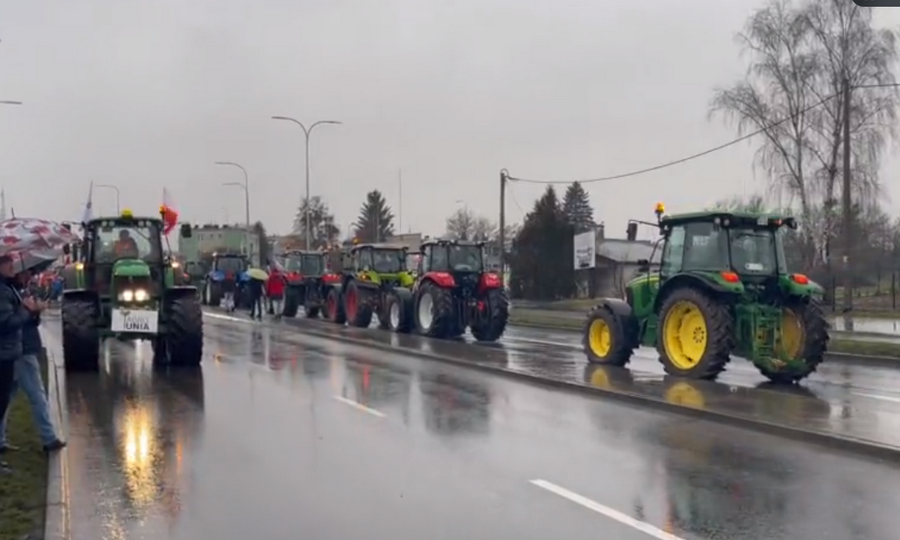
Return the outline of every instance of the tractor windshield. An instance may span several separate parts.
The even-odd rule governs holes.
[[[291,273],[295,272],[304,275],[308,275],[315,276],[323,274],[325,265],[324,256],[312,254],[293,254],[287,256],[284,267],[286,271]]]
[[[227,273],[237,274],[246,270],[247,266],[244,259],[241,257],[220,257],[216,262],[216,270]]]
[[[386,274],[401,272],[405,270],[406,258],[406,254],[404,250],[389,249],[374,249],[372,253],[373,262],[372,267],[375,272]]]
[[[119,221],[111,220],[100,222],[93,230],[94,260],[99,263],[111,263],[121,259],[141,259],[149,263],[160,263],[162,259],[162,251],[160,243],[160,228],[159,223],[151,220],[139,220]]]
[[[481,247],[476,245],[450,245],[448,257],[449,267],[452,271],[465,272],[479,272],[483,271],[483,251]]]
[[[769,228],[738,227],[729,229],[729,234],[732,266],[735,271],[741,274],[758,275],[770,275],[786,272],[786,265],[783,247],[783,232]]]

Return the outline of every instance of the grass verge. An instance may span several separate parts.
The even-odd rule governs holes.
[[[5,453],[0,459],[8,463],[12,470],[12,474],[0,474],[0,540],[19,540],[27,537],[42,538],[46,504],[46,492],[48,469],[48,462],[32,417],[30,406],[22,392],[18,392],[9,410],[7,441],[19,448],[15,451]],[[44,366],[44,377],[46,381],[46,366]]]
[[[828,346],[828,352],[896,358],[900,361],[900,344],[874,341],[866,341],[832,337]],[[575,331],[580,332],[583,328],[583,320],[570,318],[556,317],[551,314],[537,313],[533,310],[514,310],[510,314],[510,322],[515,325]]]

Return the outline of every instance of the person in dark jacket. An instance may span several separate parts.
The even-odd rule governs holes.
[[[23,299],[18,292],[15,280],[15,264],[13,258],[8,255],[1,255],[0,260],[0,418],[5,418],[7,412],[14,383],[15,369],[15,363],[22,355],[22,330],[24,326],[31,318],[31,312],[38,311],[37,303],[31,298]],[[6,469],[5,464],[0,463],[0,469]]]
[[[261,280],[250,278],[245,285],[245,292],[250,308],[250,317],[262,320],[262,300],[264,287],[265,283]]]
[[[14,374],[14,382],[9,393],[11,399],[17,389],[21,388],[30,403],[33,415],[45,452],[52,452],[62,448],[67,444],[59,439],[50,418],[48,403],[39,360],[43,354],[43,345],[39,329],[40,321],[40,311],[47,306],[43,302],[37,302],[36,310],[32,312],[22,328],[22,356],[15,361]],[[0,454],[16,448],[6,442],[6,432],[7,414],[0,419]],[[18,284],[24,288],[29,282],[32,276],[27,269],[16,277]]]

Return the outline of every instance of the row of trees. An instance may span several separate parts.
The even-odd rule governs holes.
[[[352,236],[363,242],[376,242],[383,241],[394,234],[394,214],[380,190],[373,190],[367,194],[361,207],[359,216],[353,225]],[[329,207],[319,196],[314,196],[309,199],[308,211],[312,249],[318,249],[341,242],[341,232]],[[299,247],[305,242],[306,229],[307,203],[304,199],[295,216],[290,236]]]

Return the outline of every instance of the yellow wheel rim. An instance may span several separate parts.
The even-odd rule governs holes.
[[[707,347],[707,327],[704,316],[697,305],[688,301],[679,301],[671,308],[665,318],[663,326],[663,342],[666,353],[672,364],[679,369],[689,370],[695,367],[703,357]]]
[[[589,332],[589,346],[592,353],[599,357],[604,358],[609,354],[612,347],[612,333],[608,324],[601,319],[596,319],[590,323]]]
[[[665,393],[665,397],[666,401],[672,404],[701,409],[705,407],[705,400],[702,393],[688,382],[680,381],[673,384]]]
[[[785,308],[782,313],[781,332],[781,351],[784,357],[791,360],[799,358],[802,354],[805,337],[805,331],[800,317],[791,309]]]

